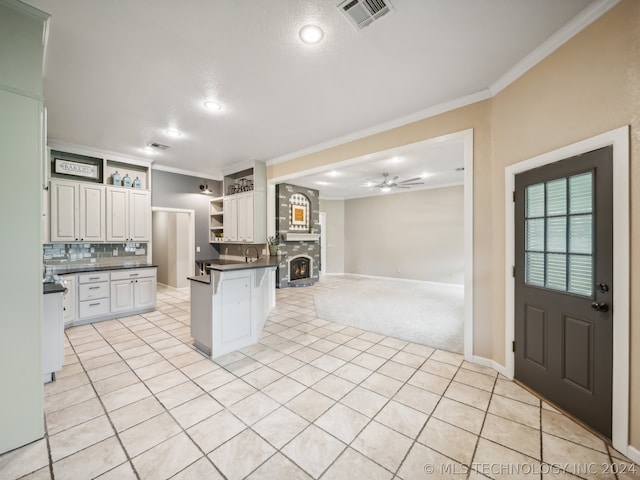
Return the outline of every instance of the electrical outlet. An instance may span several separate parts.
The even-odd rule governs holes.
[[[196,246],[196,252],[199,253],[200,251],[200,246]]]

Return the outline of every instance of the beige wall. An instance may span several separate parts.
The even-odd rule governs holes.
[[[325,228],[327,249],[326,254],[326,264],[324,269],[324,273],[333,274],[340,274],[345,273],[345,200],[326,200],[320,199],[319,205],[320,211],[326,213],[326,225],[322,227]]]
[[[506,166],[627,124],[631,125],[631,340],[631,407],[630,442],[636,448],[640,448],[640,73],[640,0],[624,0],[492,99],[270,167],[268,174],[270,179],[370,153],[470,128],[474,129],[474,354],[504,363],[505,320],[504,309],[504,240],[506,220],[504,210],[504,170]]]
[[[345,201],[345,273],[350,273],[436,282],[462,285],[464,281],[464,190],[462,186],[451,187],[369,197]]]

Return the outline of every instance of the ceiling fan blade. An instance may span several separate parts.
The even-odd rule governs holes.
[[[412,187],[402,185],[396,185],[395,189],[396,188],[407,189],[409,189]]]
[[[424,185],[424,182],[422,182],[406,183],[403,182],[398,185],[403,186],[411,186]]]
[[[389,182],[394,183],[398,180],[398,178],[400,177],[396,175],[396,177],[395,175],[391,181]]]
[[[412,179],[404,180],[397,183],[405,184],[416,181],[421,180],[421,177],[417,177]]]

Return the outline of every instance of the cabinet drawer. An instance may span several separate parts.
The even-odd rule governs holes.
[[[100,283],[93,283],[79,285],[79,301],[84,301],[110,297],[109,296],[109,283],[105,282]]]
[[[154,277],[156,276],[156,268],[149,268],[147,269],[131,269],[115,271],[111,272],[111,280],[122,280],[143,278]]]
[[[109,273],[108,272],[104,273],[98,273],[82,274],[78,275],[78,283],[83,284],[95,282],[107,282],[109,279]]]
[[[109,298],[104,298],[95,300],[81,301],[79,305],[79,314],[80,318],[85,318],[97,316],[102,315],[106,315],[110,313],[110,303]]]

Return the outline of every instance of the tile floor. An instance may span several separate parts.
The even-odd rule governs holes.
[[[260,343],[212,362],[192,349],[189,325],[189,294],[160,285],[156,312],[67,329],[65,366],[54,382],[45,386],[46,438],[0,456],[1,479],[208,479],[333,479],[510,478],[616,478],[603,465],[633,466],[626,458],[566,417],[493,370],[463,361],[462,356],[320,320],[315,314],[313,293],[326,288],[347,288],[354,279],[334,277],[309,288],[277,290],[277,306],[268,321]],[[635,473],[618,474],[618,478],[640,478],[640,466]]]

